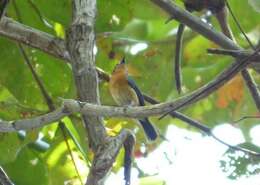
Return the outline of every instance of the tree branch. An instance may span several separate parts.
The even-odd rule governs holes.
[[[95,40],[94,26],[95,22],[96,10],[96,0],[86,0],[82,1],[78,0],[74,0],[72,3],[73,11],[72,22],[70,27],[67,33],[67,48],[69,52],[71,57],[71,61],[72,69],[77,90],[78,94],[80,100],[96,104],[100,104],[97,74],[95,68],[95,60],[93,51]],[[96,116],[89,116],[83,115],[83,119],[87,130],[91,147],[94,151],[98,149],[98,146],[105,142],[106,134],[101,118]]]
[[[9,178],[2,168],[1,166],[0,169],[0,184],[3,185],[14,185]]]
[[[65,112],[67,111],[62,107],[61,107],[52,112],[46,114],[33,118],[19,120],[9,121],[0,120],[0,132],[16,132],[20,130],[28,130],[41,127],[59,120],[68,115],[69,115],[69,112]]]
[[[68,99],[64,100],[64,105],[60,108],[53,112],[34,118],[21,120],[11,121],[0,121],[0,132],[9,132],[21,130],[27,130],[44,126],[55,121],[57,121],[73,113],[79,112],[87,114],[100,115],[104,116],[105,115],[111,116],[134,117],[146,117],[142,114],[145,110],[150,109],[149,115],[155,113],[152,109],[158,105],[164,105],[159,103],[159,102],[148,96],[144,95],[146,100],[151,103],[156,105],[141,107],[130,107],[124,108],[120,107],[104,106],[90,104],[85,102],[81,102],[74,100]],[[260,154],[243,148],[231,145],[225,142],[216,136],[212,133],[210,128],[201,123],[186,116],[178,112],[172,112],[171,116],[181,120],[198,129],[201,130],[218,141],[232,149],[242,151],[251,155],[259,156]],[[127,138],[131,140],[132,146],[134,141],[133,142],[134,137],[130,131],[122,131],[123,139],[126,139],[122,141],[122,134],[117,137],[113,138],[115,141],[110,140],[109,144],[104,144],[110,148],[114,143],[121,143],[120,147],[122,146],[122,142],[127,142]],[[118,154],[116,152],[118,149],[114,148],[114,154]]]
[[[253,54],[252,53],[252,52],[248,50],[231,50],[227,49],[215,48],[211,48],[207,49],[207,52],[211,54],[222,55],[228,55],[236,58],[239,57],[237,58],[243,57],[247,57]],[[257,60],[258,60],[258,58],[254,59]]]
[[[22,24],[15,21],[10,18],[4,17],[3,17],[0,23],[0,35],[4,36],[8,38],[24,44],[43,51],[53,56],[69,61],[69,54],[66,49],[64,40],[60,39],[49,34],[33,28]]]
[[[223,34],[214,30],[208,25],[199,19],[198,17],[192,16],[192,14],[185,10],[180,8],[173,2],[169,0],[152,0],[150,1],[157,5],[164,10],[172,17],[178,21],[188,26],[193,30],[199,33],[208,39],[212,41],[225,49],[238,50],[243,49],[234,42]],[[242,75],[250,91],[256,105],[259,111],[260,111],[260,94],[258,90],[254,84],[253,78],[250,76],[249,72],[245,69],[242,70]],[[179,108],[183,106],[185,105],[180,105]],[[165,116],[164,114],[161,118]],[[252,65],[254,65],[253,62]]]

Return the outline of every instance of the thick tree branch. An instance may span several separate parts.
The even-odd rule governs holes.
[[[95,41],[95,37],[94,28],[96,12],[96,1],[85,0],[83,1],[78,0],[74,0],[72,4],[73,4],[73,13],[72,22],[67,35],[67,47],[71,57],[71,63],[72,67],[79,98],[81,101],[85,101],[96,104],[99,104],[99,95],[97,74],[95,68],[95,62],[93,50]],[[106,135],[105,129],[102,122],[102,118],[95,116],[89,116],[83,115],[83,119],[88,133],[91,147],[95,150],[97,150],[99,145],[101,145],[105,141]]]
[[[20,130],[28,130],[41,127],[59,120],[68,115],[70,114],[63,109],[65,108],[59,108],[54,111],[47,114],[43,115],[33,118],[18,120],[12,121],[8,121],[0,120],[0,132],[16,132]]]
[[[96,0],[73,0],[72,3],[73,11],[72,22],[67,34],[67,47],[71,57],[71,64],[78,94],[80,100],[100,105],[98,83],[98,76],[96,70],[94,53],[93,53],[95,41],[95,34],[94,30],[96,13]],[[103,185],[107,175],[111,168],[120,149],[129,137],[133,137],[131,133],[123,130],[117,137],[111,138],[106,135],[106,133],[102,118],[100,115],[91,115],[82,111],[82,115],[86,129],[88,133],[88,139],[90,146],[94,152],[94,158],[87,180],[86,185]],[[128,178],[126,175],[126,182],[130,182]],[[129,170],[126,174],[130,174]]]
[[[33,28],[22,24],[15,21],[10,18],[4,17],[3,17],[0,23],[0,35],[4,36],[8,38],[27,45],[37,49],[39,49],[51,55],[65,60],[69,60],[69,55],[66,49],[64,40],[60,39],[49,34]]]

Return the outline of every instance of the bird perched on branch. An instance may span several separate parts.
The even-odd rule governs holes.
[[[121,106],[143,106],[145,105],[144,100],[144,98],[141,92],[133,80],[128,76],[128,72],[127,67],[125,63],[125,58],[123,58],[120,63],[116,65],[112,73],[109,83],[109,89],[112,96],[116,103]],[[155,140],[157,137],[157,133],[154,127],[148,119],[149,118],[143,118],[138,120],[145,132],[145,133],[150,140]]]

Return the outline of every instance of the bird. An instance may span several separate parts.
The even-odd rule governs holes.
[[[133,79],[131,79],[128,75],[128,70],[126,65],[125,56],[115,67],[111,75],[109,82],[109,90],[113,98],[117,105],[122,106],[144,106],[145,104],[144,98],[143,95],[136,84]],[[157,136],[157,133],[155,128],[148,118],[143,118],[138,120],[141,125],[142,126],[145,133],[149,140],[156,140]]]

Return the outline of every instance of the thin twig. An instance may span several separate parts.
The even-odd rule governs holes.
[[[33,76],[33,77],[41,92],[50,110],[51,111],[55,110],[55,107],[53,102],[51,98],[48,94],[47,90],[44,87],[44,86],[42,82],[36,73],[32,65],[28,56],[25,51],[25,50],[21,44],[19,42],[18,47],[19,49],[24,59],[24,60],[29,68]]]
[[[96,104],[100,104],[99,93],[98,80],[95,65],[95,57],[93,51],[95,40],[95,34],[94,29],[96,10],[96,0],[85,0],[84,3],[79,0],[72,0],[72,21],[70,26],[67,32],[66,47],[71,57],[71,63],[73,74],[78,96],[80,100]],[[107,137],[105,128],[103,122],[101,118],[97,116],[88,116],[82,115],[85,127],[88,133],[88,140],[90,143],[90,147],[94,151],[98,149],[99,145],[102,145],[105,141]],[[84,29],[87,27],[89,29]]]
[[[258,110],[259,112],[260,110],[260,93],[256,83],[252,76],[250,75],[249,71],[243,71],[242,75],[244,79],[245,80],[250,93]]]
[[[33,1],[29,0],[28,1],[31,6],[35,11],[37,15],[38,15],[40,19],[44,24],[45,25],[48,27],[53,29],[53,27],[52,23],[49,23],[48,21],[42,14],[37,6]]]
[[[259,119],[260,117],[260,116],[243,116],[243,117],[237,120],[234,120],[233,123],[237,123],[242,121],[246,119]]]
[[[175,73],[175,81],[177,90],[179,94],[181,94],[182,82],[181,62],[182,58],[182,52],[183,34],[185,27],[185,25],[181,23],[180,22],[178,29],[176,37],[177,37],[176,43],[175,54],[175,65],[174,69]]]
[[[231,56],[235,58],[246,57],[252,54],[252,52],[248,50],[249,51],[245,50],[231,50],[227,49],[215,48],[210,48],[206,50],[208,51],[207,52],[211,54],[222,55],[226,55]]]

